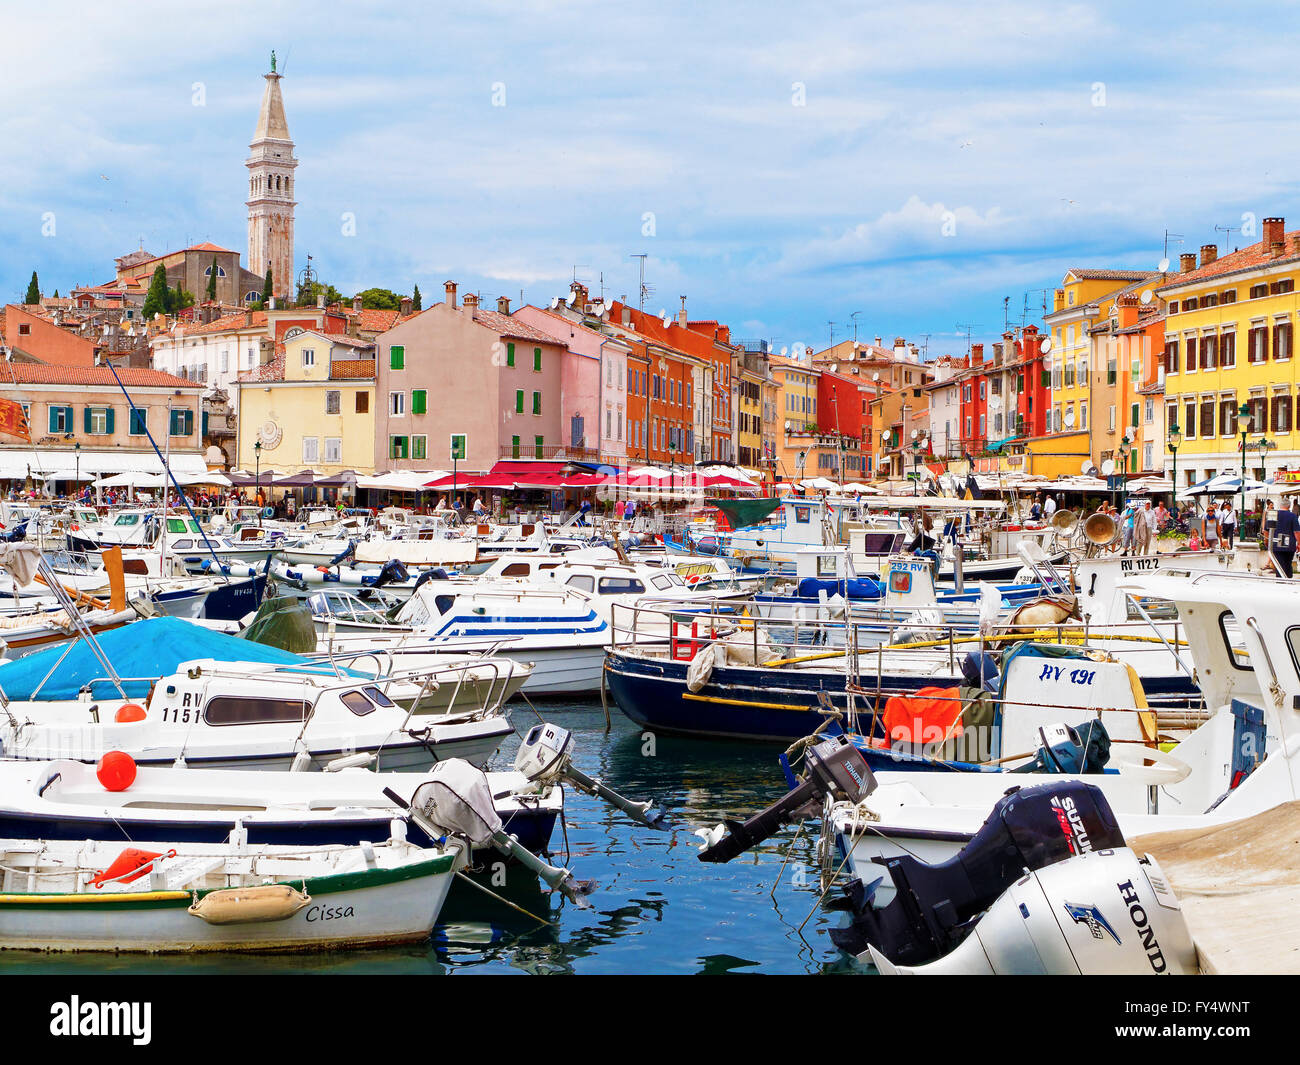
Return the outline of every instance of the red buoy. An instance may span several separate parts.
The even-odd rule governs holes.
[[[147,715],[144,707],[134,703],[125,703],[116,710],[114,717],[115,723],[131,723],[145,720]]]
[[[164,855],[159,852],[150,852],[135,848],[125,848],[105,871],[98,871],[90,882],[91,887],[102,887],[107,883],[115,881],[129,883],[143,876],[153,862]],[[176,851],[172,850],[167,853],[167,857],[175,857]]]
[[[133,758],[127,753],[120,751],[109,751],[98,761],[96,772],[98,781],[108,791],[119,792],[128,789],[136,778],[137,768]]]

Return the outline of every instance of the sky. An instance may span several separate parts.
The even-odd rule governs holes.
[[[833,339],[903,336],[936,357],[1000,335],[1004,321],[1033,323],[1070,267],[1157,268],[1167,243],[1170,257],[1216,242],[1221,251],[1258,241],[1258,220],[1276,214],[1300,222],[1296,180],[1300,142],[1291,127],[1300,99],[1291,50],[1300,14],[1272,5],[969,3],[659,3],[628,6],[565,0],[423,5],[383,3],[185,7],[140,0],[129,9],[2,3],[7,67],[0,88],[0,299],[20,302],[34,268],[45,293],[112,279],[114,258],[142,245],[155,254],[207,240],[246,253],[246,158],[272,48],[276,50],[298,165],[295,259],[347,295],[372,285],[441,300],[443,283],[542,305],[580,278],[594,291],[637,303],[638,254],[645,254],[646,310],[676,313],[685,295],[689,316],[728,322],[733,337],[820,348]]]

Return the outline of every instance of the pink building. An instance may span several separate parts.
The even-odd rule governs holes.
[[[593,452],[591,460],[622,462],[626,457],[626,390],[628,346],[619,339],[569,319],[557,313],[529,305],[516,310],[512,318],[523,321],[552,336],[567,347],[561,370],[561,390],[563,413],[567,426],[566,444],[575,452],[568,457],[581,458],[580,451]]]
[[[375,466],[377,470],[451,469],[451,436],[464,435],[467,450],[459,465],[466,471],[487,471],[502,458],[555,458],[564,451],[572,429],[563,395],[562,374],[568,348],[563,341],[510,314],[508,301],[500,300],[496,311],[481,308],[471,292],[458,304],[456,283],[447,281],[445,301],[403,321],[377,338]]]

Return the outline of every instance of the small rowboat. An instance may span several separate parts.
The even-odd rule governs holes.
[[[465,845],[459,841],[424,849],[397,837],[384,843],[325,847],[248,846],[237,828],[229,841],[218,844],[123,844],[119,842],[0,840],[0,949],[137,952],[298,951],[421,942],[432,933],[454,873],[465,865]]]

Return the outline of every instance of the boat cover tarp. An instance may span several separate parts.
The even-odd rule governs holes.
[[[316,632],[311,612],[304,601],[295,597],[280,597],[264,600],[253,620],[239,636],[241,639],[299,654],[308,654],[316,651]]]
[[[739,529],[755,525],[767,517],[781,505],[781,497],[760,497],[753,499],[730,499],[712,498],[706,499],[707,505],[713,506],[722,511],[733,529]]]
[[[1214,973],[1295,973],[1300,952],[1300,924],[1294,919],[1300,904],[1300,833],[1300,802],[1290,801],[1248,818],[1207,827],[1153,833],[1128,840],[1135,854],[1151,853],[1172,885],[1195,942],[1203,971]]]
[[[317,672],[323,668],[288,651],[217,632],[182,619],[162,617],[137,621],[97,635],[97,642],[123,682],[128,697],[143,698],[158,677],[174,673],[181,662],[203,659],[268,663]],[[71,646],[59,645],[0,665],[0,686],[10,700],[26,700],[40,685],[39,700],[74,700],[85,684],[105,678],[106,670],[83,639]],[[117,690],[110,682],[94,684],[92,694],[106,699]],[[40,681],[53,671],[45,685]]]

